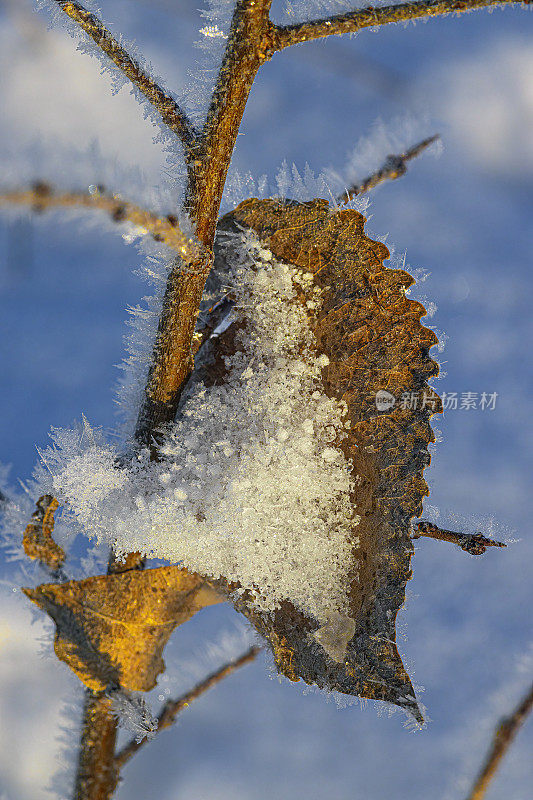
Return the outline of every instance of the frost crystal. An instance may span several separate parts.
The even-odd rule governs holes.
[[[120,725],[124,728],[134,733],[138,742],[145,738],[150,739],[154,737],[157,731],[158,724],[157,719],[154,718],[145,700],[141,694],[128,694],[123,690],[118,690],[109,693],[112,700],[112,709]]]
[[[347,586],[354,573],[353,526],[356,521],[351,500],[350,465],[335,444],[343,437],[345,405],[326,396],[321,389],[321,371],[328,359],[315,351],[306,304],[320,305],[320,290],[313,287],[313,277],[278,261],[253,238],[247,238],[230,276],[223,276],[237,300],[233,311],[236,351],[225,359],[226,373],[223,385],[193,384],[185,397],[177,421],[169,429],[158,463],[150,462],[146,453],[140,453],[134,465],[118,466],[116,451],[88,430],[83,437],[64,431],[55,433],[56,448],[42,455],[52,476],[53,491],[88,534],[113,544],[119,552],[140,551],[148,556],[163,558],[213,578],[223,577],[251,591],[258,606],[271,611],[287,598],[326,627],[319,640],[338,654],[352,627],[347,618]]]

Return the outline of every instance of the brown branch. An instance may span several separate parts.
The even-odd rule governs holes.
[[[157,733],[173,725],[179,713],[192,702],[218,683],[241,667],[255,659],[261,648],[257,646],[253,646],[238,658],[219,669],[200,682],[191,690],[176,700],[167,701],[158,718]],[[121,769],[138,751],[149,739],[145,738],[140,741],[133,740],[117,753],[114,763],[117,771]]]
[[[203,254],[203,246],[187,237],[181,230],[175,217],[171,215],[163,218],[117,196],[108,195],[99,189],[94,192],[77,192],[55,193],[49,185],[42,183],[37,183],[30,189],[0,192],[0,205],[27,205],[37,212],[58,208],[82,208],[98,210],[108,214],[114,222],[129,222],[151,234],[155,240],[165,244],[177,252],[183,260],[190,263],[198,260]]]
[[[117,720],[111,709],[111,700],[103,693],[95,693],[86,689],[79,755],[73,800],[109,800],[115,791],[119,777],[119,771],[114,760],[117,730]]]
[[[417,530],[411,536],[412,540],[424,537],[445,541],[455,544],[465,551],[473,555],[480,555],[485,553],[487,547],[506,547],[506,544],[486,537],[479,532],[472,534],[459,533],[440,528],[433,524],[427,521],[421,520],[417,525]]]
[[[187,201],[191,215],[198,223],[198,238],[209,246],[213,240],[218,212],[228,168],[246,103],[255,77],[261,65],[273,55],[271,36],[272,26],[268,16],[272,0],[237,0],[224,55],[199,144],[197,160],[191,173],[187,194]]]
[[[246,102],[259,66],[271,57],[269,11],[272,0],[237,0],[225,53],[203,131],[198,145],[196,157],[190,167],[185,207],[195,225],[197,238],[208,248],[212,249],[219,209],[227,173]],[[193,369],[192,342],[199,308],[206,279],[211,267],[211,260],[205,258],[185,271],[177,263],[169,276],[143,404],[139,414],[135,436],[139,443],[150,447],[155,458],[157,449],[158,429],[174,419],[183,387]]]
[[[337,201],[342,204],[347,202],[357,196],[370,190],[379,184],[387,180],[394,180],[404,175],[407,171],[407,162],[411,160],[417,156],[430,145],[441,137],[437,134],[425,139],[409,149],[402,154],[396,155],[389,155],[380,169],[363,180],[361,183],[353,185],[337,198]]]
[[[495,730],[491,744],[484,763],[468,795],[466,800],[482,800],[502,760],[528,715],[533,709],[533,683],[529,690],[509,717],[503,718]]]
[[[55,0],[58,6],[90,36],[101,49],[142,93],[161,116],[162,120],[176,135],[180,140],[184,148],[186,159],[189,163],[193,157],[197,134],[196,130],[184,112],[170,95],[158,86],[152,78],[144,73],[140,66],[117,41],[96,16],[88,11],[79,3],[66,0]]]
[[[531,0],[420,0],[414,2],[378,7],[369,7],[322,19],[285,26],[273,26],[272,35],[274,49],[278,51],[293,45],[331,35],[340,35],[346,33],[355,33],[364,28],[381,26],[392,23],[403,22],[425,17],[431,17],[476,10],[490,6],[521,2],[523,6],[531,4]]]

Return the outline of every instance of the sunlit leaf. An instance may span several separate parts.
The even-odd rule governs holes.
[[[50,495],[44,495],[36,502],[36,509],[32,516],[32,519],[24,531],[23,542],[24,551],[28,557],[40,561],[54,571],[60,569],[65,560],[65,554],[63,550],[53,539],[54,519],[54,514],[58,506],[57,500]]]
[[[118,686],[130,691],[147,691],[155,685],[158,674],[164,671],[163,650],[174,628],[187,621],[198,611],[223,599],[197,575],[177,566],[145,570],[135,570],[109,575],[102,575],[60,584],[45,584],[33,589],[24,589],[25,594],[48,614],[56,623],[55,654],[70,667],[85,685],[95,691]]]

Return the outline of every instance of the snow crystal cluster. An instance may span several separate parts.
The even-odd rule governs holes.
[[[269,612],[286,598],[324,625],[347,612],[347,585],[353,570],[353,527],[357,520],[349,494],[352,488],[350,467],[338,445],[348,424],[345,405],[325,395],[319,378],[329,359],[315,351],[309,319],[320,306],[320,290],[313,286],[313,277],[275,259],[253,236],[242,235],[239,256],[233,259],[232,274],[223,276],[236,300],[231,319],[238,325],[236,353],[225,358],[227,375],[222,385],[207,386],[198,381],[188,388],[176,422],[170,426],[157,463],[150,462],[147,451],[138,453],[132,463],[119,458],[119,448],[109,444],[85,422],[80,430],[54,430],[54,445],[41,455],[46,471],[41,467],[42,489],[53,493],[61,503],[64,516],[90,536],[113,545],[118,552],[138,551],[179,564],[215,579],[221,576],[252,592],[257,605]]]
[[[138,742],[145,738],[151,739],[156,735],[158,724],[157,719],[153,716],[143,696],[139,693],[129,694],[122,690],[118,690],[109,692],[112,702],[112,710],[120,725],[125,729],[135,734],[136,740]]]

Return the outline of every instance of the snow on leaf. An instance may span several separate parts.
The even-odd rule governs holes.
[[[326,200],[307,202],[250,199],[222,219],[218,231],[236,235],[249,228],[273,255],[296,270],[297,296],[294,302],[306,311],[313,335],[316,352],[322,354],[322,387],[328,397],[346,403],[349,428],[340,436],[334,431],[332,445],[324,451],[325,461],[339,451],[353,467],[352,501],[357,511],[358,525],[352,524],[352,557],[346,607],[320,623],[288,599],[272,612],[262,609],[251,592],[239,592],[235,604],[270,642],[278,669],[288,677],[349,694],[392,702],[408,710],[419,722],[423,720],[411,684],[395,645],[395,619],[405,597],[405,585],[411,576],[410,561],[413,550],[409,535],[411,519],[420,515],[423,497],[429,493],[422,472],[429,462],[428,444],[434,440],[429,418],[441,409],[440,399],[426,381],[438,373],[438,366],[429,356],[429,348],[438,342],[434,333],[420,324],[425,307],[407,298],[404,290],[415,281],[406,271],[383,267],[389,253],[385,246],[368,238],[364,232],[365,217],[355,211],[330,211]],[[405,393],[415,393],[420,398],[416,408],[397,402],[381,411],[375,397],[381,390],[398,399]],[[217,260],[219,270],[231,259],[231,236],[221,237]],[[217,343],[221,352],[234,347],[235,333],[230,326]],[[316,289],[320,289],[320,302],[314,303]]]
[[[95,692],[111,687],[120,687],[128,691],[147,691],[155,685],[158,674],[164,670],[162,652],[173,630],[204,607],[220,602],[222,598],[201,577],[176,566],[171,566],[141,571],[135,570],[109,575],[102,575],[60,584],[43,584],[34,589],[23,589],[24,593],[53,619],[56,625],[55,650],[57,657],[68,665],[85,685]]]
[[[419,514],[427,488],[422,471],[429,462],[428,444],[435,440],[428,420],[441,404],[427,382],[439,369],[428,353],[437,336],[419,323],[425,307],[407,298],[405,291],[414,281],[406,271],[384,268],[388,248],[364,235],[364,216],[353,210],[331,211],[325,199],[303,203],[279,200],[247,200],[220,221],[212,291],[226,292],[232,315],[207,336],[195,358],[195,372],[183,394],[176,421],[165,430],[157,462],[140,450],[129,462],[85,422],[82,431],[53,431],[54,446],[41,454],[47,469],[37,474],[37,484],[60,501],[65,521],[123,554],[133,551],[178,563],[216,583],[270,642],[279,670],[288,677],[349,694],[397,703],[422,720],[413,689],[395,645],[395,622],[410,575],[410,522]],[[63,631],[73,628],[71,606],[56,602],[48,587],[41,587],[39,596],[62,620],[60,648],[74,650]],[[416,406],[396,401],[404,394],[426,398]],[[376,400],[385,396],[395,401],[384,406]],[[113,669],[102,682],[113,680]]]

